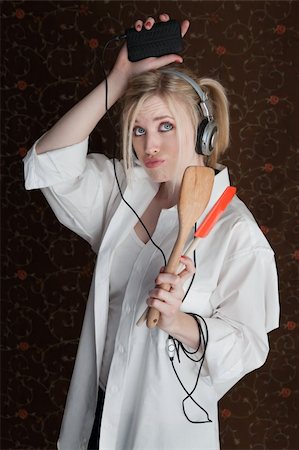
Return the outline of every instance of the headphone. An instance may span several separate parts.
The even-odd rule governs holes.
[[[207,95],[195,81],[190,77],[184,73],[171,68],[160,70],[164,73],[172,74],[184,80],[191,85],[198,95],[200,99],[199,106],[204,117],[204,118],[199,125],[197,131],[196,152],[205,156],[210,156],[213,151],[214,147],[214,142],[215,136],[217,132],[217,125],[213,117],[212,109],[211,104],[209,100]]]

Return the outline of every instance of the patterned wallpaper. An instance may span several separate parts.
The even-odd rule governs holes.
[[[2,273],[1,277],[2,337],[2,437],[1,450],[55,449],[58,433],[76,351],[95,258],[85,242],[59,224],[39,191],[24,191],[22,159],[34,141],[101,80],[100,58],[102,46],[113,35],[120,34],[137,19],[167,11],[176,19],[190,18],[191,24],[184,53],[186,64],[202,75],[207,75],[218,78],[228,89],[231,108],[231,144],[223,162],[229,166],[233,183],[237,186],[239,195],[247,204],[276,253],[279,275],[281,299],[281,327],[270,334],[271,352],[265,365],[239,382],[220,402],[219,409],[222,449],[298,449],[298,435],[296,431],[296,392],[297,388],[295,343],[298,338],[298,293],[295,288],[298,277],[298,221],[296,195],[297,160],[295,138],[299,116],[295,114],[295,93],[297,89],[295,58],[298,53],[298,31],[299,3],[294,1],[5,1],[1,2],[2,92]],[[112,155],[114,137],[108,124],[104,118],[91,135],[91,150]],[[105,64],[108,70],[117,52],[114,44],[106,51]],[[116,107],[112,115],[116,123],[118,111]]]

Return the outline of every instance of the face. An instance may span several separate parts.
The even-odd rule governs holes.
[[[190,123],[182,124],[183,151],[181,156],[179,153],[179,144],[177,130],[177,123],[164,100],[157,96],[153,96],[145,102],[138,114],[133,129],[133,134],[132,141],[134,149],[141,164],[153,180],[157,182],[165,182],[180,181],[186,167],[193,165],[201,165],[194,148],[194,131]]]

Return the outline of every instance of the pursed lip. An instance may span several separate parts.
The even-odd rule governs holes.
[[[144,163],[147,168],[155,168],[159,166],[164,163],[165,160],[159,159],[147,159],[149,160],[145,160]]]

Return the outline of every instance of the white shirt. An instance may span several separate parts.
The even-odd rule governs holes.
[[[134,269],[134,265],[140,253],[144,248],[144,244],[137,236],[133,228],[125,240],[121,243],[115,251],[113,256],[111,269],[109,291],[109,308],[107,329],[105,346],[102,365],[100,375],[100,386],[104,391],[106,388],[110,367],[114,350],[115,340],[118,328],[122,310],[122,304],[130,276]],[[127,312],[130,313],[131,308],[127,306]]]
[[[245,205],[236,196],[207,237],[203,239],[196,252],[197,268],[195,279],[188,295],[182,306],[182,311],[200,314],[208,326],[209,338],[203,370],[193,397],[209,414],[211,422],[202,424],[189,423],[183,414],[181,402],[186,396],[175,376],[166,351],[167,335],[159,329],[148,330],[145,326],[139,328],[134,325],[145,307],[145,301],[163,262],[159,251],[149,242],[139,253],[129,277],[124,295],[120,320],[115,340],[115,348],[107,384],[100,439],[100,450],[152,450],[219,449],[217,402],[243,375],[263,365],[268,353],[267,333],[278,326],[278,295],[276,270],[272,250]],[[111,162],[101,154],[87,155],[87,140],[76,145],[38,155],[32,149],[25,158],[26,189],[41,188],[58,219],[89,242],[98,255],[85,316],[79,347],[58,445],[61,450],[86,449],[94,417],[98,383],[100,378],[108,326],[110,273],[114,254],[136,224],[137,218],[120,199],[114,177]],[[133,181],[127,187],[121,163],[117,163],[117,171],[126,199],[141,216],[157,191],[158,186],[151,182],[141,168],[134,169]],[[162,211],[153,238],[169,257],[176,236],[177,222],[176,208]],[[187,389],[193,388],[199,365],[183,358],[180,364],[175,360],[177,369]],[[224,167],[215,178],[211,199],[205,211],[199,219],[200,223],[229,183],[227,171]],[[188,400],[185,405],[190,418],[195,421],[205,419],[205,413]]]

